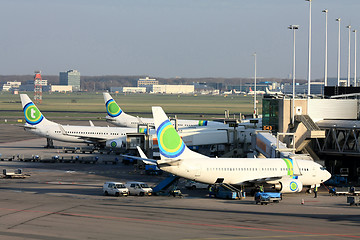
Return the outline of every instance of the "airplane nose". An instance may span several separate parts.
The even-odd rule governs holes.
[[[331,174],[327,171],[326,170],[325,178],[324,182],[331,178]]]

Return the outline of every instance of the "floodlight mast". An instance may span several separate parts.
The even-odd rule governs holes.
[[[324,86],[327,86],[328,78],[328,11],[329,10],[325,9],[321,12],[325,13],[325,62],[324,79]]]
[[[312,20],[311,18],[312,12],[311,10],[312,0],[304,0],[309,2],[309,31],[308,48],[308,99],[310,98],[310,94],[311,94],[310,90],[311,78],[311,45],[312,39],[311,32],[312,34],[311,25]]]
[[[257,118],[257,111],[256,100],[257,102],[256,98],[257,88],[256,84],[257,78],[256,80],[257,74],[257,62],[256,52],[253,54],[254,58],[254,73],[255,71],[254,76],[254,116],[252,117]]]
[[[295,36],[296,38],[295,32],[299,27],[299,25],[291,25],[287,28],[293,30],[293,65],[292,76],[293,80],[292,82],[293,88],[292,105],[292,109],[291,114],[292,112],[292,118],[291,120],[293,125],[294,125],[295,111],[295,77],[295,58],[296,60],[295,53]]]
[[[348,34],[348,64],[347,81],[347,86],[350,87],[350,73],[351,57],[351,25],[349,25],[345,27],[349,29]]]
[[[353,30],[354,34],[354,61],[354,86],[357,87],[357,30]]]
[[[338,55],[337,59],[338,57],[337,72],[337,86],[340,86],[340,39],[341,41],[340,36],[340,34],[341,18],[337,18],[336,21],[338,21]]]

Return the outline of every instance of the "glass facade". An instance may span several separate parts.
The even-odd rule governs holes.
[[[60,72],[59,79],[60,77],[60,85],[70,85],[73,87],[73,91],[80,91],[80,72],[79,72],[76,70],[70,70],[66,72]]]
[[[269,130],[273,132],[274,133],[278,132],[279,126],[279,99],[263,98],[262,105],[262,125],[263,130]]]

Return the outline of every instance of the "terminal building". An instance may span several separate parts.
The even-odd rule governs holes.
[[[294,102],[290,97],[263,96],[262,126],[264,130],[269,130],[276,136],[280,136],[279,138],[290,147],[294,148],[296,153],[301,153],[310,154],[313,159],[324,164],[331,174],[345,176],[351,181],[360,181],[360,136],[359,99],[300,99],[296,98]]]
[[[80,72],[79,72],[76,70],[70,70],[66,72],[60,72],[59,75],[60,85],[63,85],[72,86],[72,91],[80,91]]]

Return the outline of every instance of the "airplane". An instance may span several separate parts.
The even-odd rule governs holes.
[[[36,106],[26,94],[20,94],[23,109],[26,122],[24,126],[25,130],[42,137],[65,142],[82,143],[93,144],[97,146],[103,147],[105,146],[114,149],[126,147],[125,146],[127,139],[127,133],[147,133],[148,128],[138,128],[103,127],[95,126],[90,120],[90,126],[62,125],[46,119]],[[192,146],[195,144],[201,145],[208,144],[220,144],[224,137],[217,138],[201,137],[200,132],[205,132],[209,135],[224,136],[224,131],[218,131],[217,129],[197,128],[184,128],[179,129],[179,133],[186,143]],[[157,143],[156,133],[155,133],[154,129],[149,129],[149,135],[153,142]],[[196,138],[196,143],[192,141]]]
[[[232,90],[234,94],[245,94],[247,93],[239,90],[238,92],[236,89],[234,89]]]
[[[285,94],[280,91],[270,91],[266,86],[266,92],[265,90],[266,94],[271,95],[283,95]]]
[[[304,186],[314,187],[329,179],[331,175],[324,167],[317,163],[307,160],[299,160],[288,158],[269,158],[265,159],[261,158],[211,158],[190,150],[185,144],[172,125],[161,107],[152,107],[153,116],[155,121],[155,126],[157,134],[161,160],[137,158],[148,164],[157,165],[160,169],[181,177],[199,182],[210,184],[221,183],[227,183],[235,186],[256,185],[270,185],[276,190],[283,193],[288,193],[301,192]]]
[[[225,94],[229,95],[233,94],[233,91],[231,90],[227,91],[224,91],[223,94]]]
[[[116,139],[121,142],[126,142],[126,133],[136,133],[138,129],[134,128],[105,127],[94,126],[90,120],[90,126],[63,125],[46,119],[45,117],[31,100],[27,94],[20,94],[24,114],[26,122],[24,126],[25,130],[37,135],[47,138],[64,142],[83,143],[87,143],[97,145],[105,145],[106,142],[110,140]]]
[[[106,108],[107,112],[106,121],[110,122],[116,126],[125,127],[130,127],[137,128],[138,124],[149,124],[150,126],[154,126],[154,122],[153,118],[142,118],[133,116],[125,113],[115,101],[108,92],[104,92],[103,94]],[[177,120],[178,128],[197,127],[201,126],[212,127],[226,127],[225,123],[212,121],[202,120]]]
[[[250,95],[254,95],[255,93],[256,92],[252,90],[250,86],[248,94]],[[259,90],[258,91],[257,89],[256,94],[265,94],[265,91]]]

